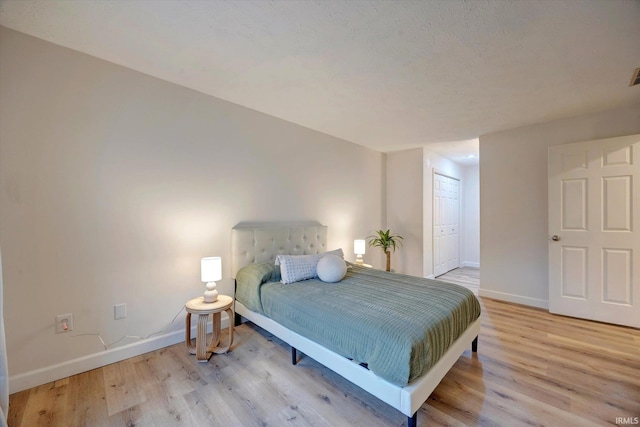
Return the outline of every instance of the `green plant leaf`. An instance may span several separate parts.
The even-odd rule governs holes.
[[[397,248],[401,247],[403,236],[391,234],[390,229],[385,230],[379,230],[375,231],[373,235],[368,236],[367,239],[372,239],[369,242],[369,247],[378,247],[382,248],[385,253],[392,249],[394,253]]]

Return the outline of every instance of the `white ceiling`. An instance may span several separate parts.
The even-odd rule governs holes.
[[[5,0],[0,3],[0,24],[5,26],[89,54],[373,149],[390,151],[432,144],[433,149],[446,152],[448,147],[457,147],[461,159],[477,145],[477,136],[501,130],[640,102],[640,86],[628,87],[633,70],[640,66],[640,0],[554,0],[530,1],[472,0],[365,1],[351,0],[291,1],[278,0],[174,1],[109,1]]]

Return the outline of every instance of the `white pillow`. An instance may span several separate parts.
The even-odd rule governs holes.
[[[326,255],[319,260],[317,266],[317,274],[320,280],[324,282],[333,283],[340,281],[346,275],[347,269],[346,263],[341,257],[334,255]]]
[[[337,249],[335,250],[323,253],[311,255],[278,255],[275,260],[275,265],[280,265],[281,275],[281,281],[283,284],[287,284],[303,280],[310,279],[317,277],[316,268],[318,262],[323,256],[331,254],[340,257],[344,257],[342,249]]]

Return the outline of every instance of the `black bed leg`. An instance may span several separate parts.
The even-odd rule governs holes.
[[[417,412],[410,417],[407,417],[408,423],[408,427],[416,427],[417,425]]]
[[[242,322],[242,316],[236,313],[234,315],[234,326],[240,326]]]
[[[292,347],[291,348],[291,359],[292,365],[296,365],[297,363],[297,352],[296,348]]]
[[[472,343],[472,352],[477,352],[478,344],[478,336],[476,336]]]

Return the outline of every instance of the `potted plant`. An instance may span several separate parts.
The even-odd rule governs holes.
[[[386,271],[391,271],[390,266],[390,261],[391,249],[395,252],[396,248],[401,246],[403,237],[398,235],[391,235],[389,228],[385,231],[381,230],[377,230],[373,235],[367,237],[367,239],[373,239],[369,241],[369,247],[378,247],[382,248],[386,255]]]

